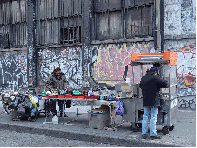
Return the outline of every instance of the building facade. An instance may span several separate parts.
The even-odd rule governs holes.
[[[69,81],[69,87],[73,89],[80,89],[84,87],[98,87],[107,86],[109,89],[114,86],[123,82],[124,67],[130,63],[132,52],[145,53],[150,53],[168,51],[168,50],[177,52],[177,72],[179,96],[196,95],[196,7],[195,0],[166,0],[162,1],[156,0],[0,0],[0,88],[10,88],[16,90],[22,87],[36,87],[40,90],[44,89],[47,78],[56,67],[60,66]],[[134,79],[136,83],[140,81],[140,73]],[[132,69],[128,69],[128,77],[132,77]],[[138,66],[133,72],[139,73]]]

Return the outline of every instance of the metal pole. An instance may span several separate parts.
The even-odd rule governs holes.
[[[154,47],[157,52],[157,35],[156,28],[157,30],[156,25],[156,0],[154,0],[154,7],[153,20],[153,28],[154,42]]]
[[[134,85],[134,69],[132,64],[132,71],[133,83]]]
[[[164,51],[164,0],[160,0],[160,28],[161,42],[161,53],[165,52]]]

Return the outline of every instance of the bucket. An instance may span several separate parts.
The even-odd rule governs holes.
[[[130,78],[126,78],[125,84],[126,83],[130,83]]]
[[[53,124],[58,124],[58,117],[55,115],[52,119]]]

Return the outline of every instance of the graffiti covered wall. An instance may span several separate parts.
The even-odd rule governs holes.
[[[183,40],[175,41],[166,41],[165,45],[165,49],[170,49],[168,50],[173,51],[177,52],[177,70],[178,88],[178,92],[179,96],[196,95],[196,43],[195,39],[181,39]]]
[[[57,48],[39,49],[38,52],[38,88],[40,88],[40,90],[44,89],[45,84],[49,75],[52,73],[55,68],[60,67],[63,73],[65,73],[65,75],[68,81],[69,81],[69,85],[68,87],[73,89],[77,89],[81,88],[82,84],[82,63],[81,58],[82,60],[82,55],[81,48],[77,47],[67,47],[63,48]]]
[[[196,32],[196,0],[165,0],[164,3],[164,8],[165,6],[164,13],[164,32],[165,38],[171,38],[169,39],[178,38],[187,38],[191,37],[195,38]]]
[[[18,90],[18,88],[27,87],[27,51],[14,51],[10,52],[0,52],[0,89],[5,89],[3,88],[14,90]]]
[[[91,75],[94,80],[98,83],[104,83],[109,84],[113,86],[120,83],[124,82],[123,77],[124,70],[125,66],[129,64],[131,59],[131,52],[142,53],[151,53],[155,52],[153,47],[153,43],[132,43],[123,44],[112,44],[96,46],[92,46],[92,57],[90,69]],[[196,49],[195,40],[181,40],[179,41],[166,41],[165,45],[165,49],[171,49],[169,50],[177,52],[177,67],[178,89],[178,95],[181,96],[196,95],[196,86],[195,88],[196,80]],[[141,82],[140,81],[142,74],[138,72],[140,71],[140,67],[135,67],[134,70],[135,75],[134,80],[135,83]],[[131,66],[129,66],[128,73],[127,77],[132,79],[132,71]],[[148,66],[143,68],[143,74],[145,74],[146,69],[149,68]]]
[[[113,85],[121,83],[125,80],[123,80],[124,69],[126,65],[130,64],[131,60],[131,53],[133,52],[140,53],[144,53],[155,52],[153,42],[146,43],[144,42],[142,43],[133,43],[113,44],[94,46],[92,48],[92,62],[90,67],[91,75],[96,82],[99,83],[104,83],[109,84],[115,86]],[[141,67],[135,67],[134,70],[135,74],[134,78],[136,82],[140,82],[140,74],[135,75],[139,70],[137,69]],[[127,77],[132,79],[132,70],[130,65],[129,67]],[[144,71],[145,73],[146,69],[145,67]]]

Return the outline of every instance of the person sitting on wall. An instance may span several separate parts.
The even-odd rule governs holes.
[[[60,68],[59,67],[55,69],[54,70],[48,78],[46,84],[46,88],[50,90],[49,91],[56,89],[59,90],[67,90],[68,82],[65,77],[64,73],[62,73]],[[58,104],[60,113],[60,117],[62,117],[63,109],[63,100],[58,100]],[[56,101],[54,100],[52,100],[53,116],[57,115],[56,105]],[[71,106],[71,102],[72,101],[68,100],[67,99],[66,106]],[[64,114],[65,117],[68,117],[66,116],[68,115]]]

